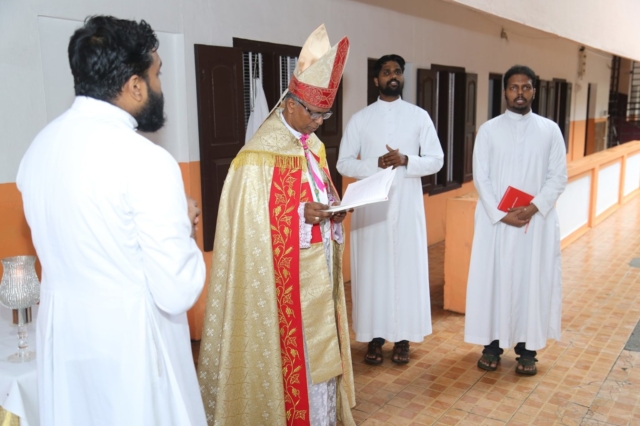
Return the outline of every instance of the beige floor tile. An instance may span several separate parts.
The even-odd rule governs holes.
[[[549,341],[547,347],[538,352],[538,375],[529,378],[515,374],[516,357],[512,349],[505,352],[497,372],[485,372],[476,366],[482,347],[463,342],[465,316],[443,310],[444,243],[429,247],[429,262],[433,333],[421,343],[411,343],[411,363],[400,367],[390,361],[392,344],[383,345],[384,363],[379,366],[371,366],[362,361],[368,344],[352,340],[351,344],[358,405],[352,410],[357,424],[365,426],[392,425],[507,425],[514,426],[579,425],[583,426],[640,425],[640,353],[625,351],[624,347],[640,316],[640,269],[628,267],[629,260],[640,255],[640,197],[636,197],[563,251],[563,305],[561,341]],[[351,292],[348,282],[346,288],[349,316]],[[195,360],[200,344],[194,341],[192,346]]]

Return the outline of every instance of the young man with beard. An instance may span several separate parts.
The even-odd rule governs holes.
[[[548,338],[559,339],[561,332],[561,265],[559,224],[554,205],[564,190],[567,182],[566,159],[564,139],[556,123],[531,112],[531,105],[535,95],[535,74],[529,67],[516,65],[507,71],[504,77],[504,93],[507,104],[507,112],[481,125],[476,139],[473,158],[474,184],[481,200],[476,207],[474,236],[468,281],[465,326],[465,342],[486,345],[477,367],[490,371],[496,370],[504,348],[515,346],[515,353],[519,355],[516,372],[525,375],[536,375],[536,351],[544,347]],[[497,207],[509,186],[530,194],[534,198],[528,205],[511,209],[506,213]]]
[[[351,220],[351,276],[353,311],[352,317],[357,341],[370,342],[364,361],[375,365],[383,362],[381,347],[387,339],[395,343],[391,360],[399,364],[409,363],[409,341],[421,342],[425,336],[431,334],[431,325],[426,226],[421,177],[438,172],[443,164],[443,152],[433,123],[426,111],[401,99],[405,60],[397,55],[385,55],[376,62],[374,82],[380,93],[378,101],[357,113],[351,118],[341,143],[337,168],[342,175],[362,179],[388,167],[398,168],[389,195],[389,202],[373,204],[356,209]]]
[[[164,123],[163,98],[159,76],[161,66],[156,35],[146,21],[136,22],[95,15],[72,35],[67,51],[74,80],[76,98],[71,108],[44,128],[31,144],[20,165],[17,180],[36,251],[42,265],[42,289],[37,328],[39,405],[42,425],[206,425],[206,421],[191,352],[186,311],[193,305],[202,290],[205,273],[202,255],[191,235],[199,211],[186,197],[179,167],[170,154],[135,131],[157,132]]]

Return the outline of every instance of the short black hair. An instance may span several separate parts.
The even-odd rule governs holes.
[[[158,49],[159,42],[152,28],[143,19],[138,23],[134,21],[118,19],[111,16],[91,16],[86,19],[82,27],[75,31],[70,40],[68,48],[69,63],[73,75],[75,92],[76,96],[86,96],[109,102],[113,101],[120,94],[125,83],[134,75],[146,78],[149,69],[153,62],[152,53]]]
[[[302,103],[302,100],[297,96],[292,93],[293,92],[288,91],[287,92],[283,99],[283,102],[287,100],[287,99],[291,99],[299,103]]]
[[[532,84],[535,88],[536,82],[536,76],[534,71],[530,68],[526,66],[520,65],[513,65],[505,74],[503,80],[503,87],[506,91],[509,79],[514,75],[526,75],[532,82]]]
[[[385,55],[380,58],[375,62],[374,67],[374,72],[376,77],[378,77],[381,70],[384,64],[391,61],[397,62],[403,72],[404,72],[405,66],[405,60],[401,56],[394,54],[388,54],[390,55]]]

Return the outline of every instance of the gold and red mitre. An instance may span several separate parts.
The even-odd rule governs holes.
[[[325,27],[322,23],[308,38],[303,46],[287,90],[309,105],[319,109],[330,109],[333,104],[349,53],[349,41],[347,37],[342,38],[337,44],[331,47]]]

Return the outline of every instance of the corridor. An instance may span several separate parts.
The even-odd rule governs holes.
[[[463,343],[464,316],[443,310],[443,277],[444,243],[429,247],[433,327],[433,334],[420,344],[411,344],[411,363],[400,367],[390,361],[392,345],[388,343],[383,347],[384,364],[372,367],[363,362],[366,343],[351,342],[356,384],[357,405],[353,412],[357,422],[363,426],[390,425],[640,425],[640,352],[625,351],[625,345],[640,318],[640,269],[628,265],[633,258],[640,258],[640,197],[636,197],[599,225],[563,251],[563,297],[562,342],[549,341],[548,347],[538,353],[538,375],[531,377],[516,376],[514,350],[506,351],[497,372],[485,372],[476,366],[482,347]]]

